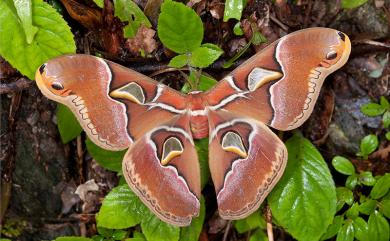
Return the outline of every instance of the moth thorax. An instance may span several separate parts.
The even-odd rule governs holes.
[[[206,115],[200,115],[196,116],[191,116],[190,123],[191,130],[193,137],[193,138],[198,139],[204,138],[208,136],[209,128],[208,119]]]

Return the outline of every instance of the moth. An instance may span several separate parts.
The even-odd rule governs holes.
[[[143,203],[163,221],[178,226],[186,226],[199,214],[201,188],[199,162],[193,139],[209,137],[209,166],[216,193],[219,213],[222,218],[232,220],[247,217],[257,209],[281,177],[285,168],[288,154],[285,145],[268,127],[285,131],[299,127],[311,114],[325,77],[345,64],[351,51],[351,44],[348,36],[337,30],[325,28],[309,28],[284,36],[256,54],[225,77],[213,88],[205,92],[195,91],[185,95],[139,73],[104,59],[87,55],[67,55],[55,58],[40,66],[36,73],[36,83],[45,96],[70,108],[91,140],[99,146],[108,150],[123,150],[128,148],[123,160],[123,173],[130,188],[139,196]]]

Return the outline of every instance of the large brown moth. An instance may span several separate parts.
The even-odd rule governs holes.
[[[194,92],[184,95],[137,72],[100,58],[86,55],[68,55],[49,60],[36,71],[36,82],[42,93],[50,99],[64,104],[70,108],[91,140],[102,148],[109,150],[122,150],[128,148],[123,160],[123,173],[129,186],[151,210],[163,221],[179,226],[189,225],[193,217],[197,216],[200,208],[200,170],[193,139],[209,137],[209,166],[217,197],[219,213],[222,218],[234,220],[246,217],[257,209],[283,174],[287,159],[287,150],[282,142],[267,126],[280,130],[289,130],[299,127],[311,114],[325,77],[345,64],[351,51],[350,39],[343,33],[329,28],[311,28],[292,33],[279,39],[255,55],[224,78],[211,90],[204,92]]]

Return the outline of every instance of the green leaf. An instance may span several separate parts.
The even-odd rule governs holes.
[[[195,140],[195,147],[197,151],[198,155],[199,162],[200,166],[201,180],[201,188],[203,189],[204,187],[208,182],[210,175],[210,173],[208,163],[208,149],[209,139],[207,138],[202,138],[204,139]]]
[[[148,241],[178,241],[180,236],[180,228],[177,227],[166,223],[162,221],[153,214],[149,212],[149,215],[146,215],[142,220],[141,225],[142,231]]]
[[[124,240],[122,239],[126,238],[127,234],[127,231],[123,230],[115,230],[112,235],[112,238],[115,240]]]
[[[383,124],[385,128],[389,128],[390,126],[390,111],[386,111],[383,116],[382,119]]]
[[[388,173],[385,174],[385,175],[379,178],[371,191],[370,196],[374,199],[378,199],[382,197],[388,193],[390,186],[390,174]]]
[[[58,104],[56,113],[57,119],[57,124],[58,128],[61,138],[62,142],[65,144],[69,142],[74,139],[81,134],[82,130],[82,129],[76,118],[70,109],[64,105],[60,104]]]
[[[366,201],[360,204],[359,208],[359,212],[363,213],[364,214],[369,215],[373,212],[375,211],[377,205],[377,201],[371,199],[367,199]]]
[[[386,110],[382,105],[375,103],[369,103],[361,106],[361,112],[368,116],[375,117],[373,116],[377,116],[383,114]]]
[[[132,227],[140,223],[145,216],[146,208],[141,202],[137,196],[131,191],[127,184],[116,187],[112,190],[105,198],[99,211],[96,218],[98,227],[101,227],[113,229],[122,229]]]
[[[388,241],[390,238],[389,224],[387,221],[379,212],[375,211],[374,213],[369,216],[368,225],[368,236],[370,240],[381,241]]]
[[[100,235],[101,236],[106,238],[110,238],[112,235],[114,231],[113,229],[110,229],[102,227],[97,227],[97,230]]]
[[[93,1],[98,7],[103,8],[104,6],[104,0],[93,0]]]
[[[49,59],[61,55],[69,53],[75,53],[76,48],[71,31],[61,16],[49,5],[41,0],[32,0],[32,24],[38,28],[34,38],[30,44],[27,42],[23,26],[18,17],[17,13],[11,0],[1,0],[0,5],[0,55],[6,59],[11,65],[17,69],[24,75],[31,79],[34,79],[35,72],[38,67]]]
[[[171,59],[168,65],[170,67],[178,68],[182,68],[183,66],[187,65],[189,60],[189,56],[186,54],[180,54],[182,55],[178,55]]]
[[[54,240],[56,241],[93,241],[92,239],[84,237],[68,236],[64,236],[66,237],[59,237]]]
[[[367,2],[369,0],[342,0],[341,3],[341,7],[344,8],[348,9],[351,8],[355,8],[360,6]]]
[[[268,199],[273,214],[273,218],[295,238],[302,241],[319,239],[331,223],[336,212],[336,194],[335,185],[326,163],[321,155],[312,144],[298,133],[288,140],[286,144],[288,150],[289,156],[286,169],[281,179],[269,196]]]
[[[350,176],[349,175],[346,181],[345,186],[351,190],[355,190],[354,189],[358,183],[358,176],[355,174],[354,174]]]
[[[13,2],[20,20],[22,24],[26,38],[27,44],[31,44],[33,40],[36,33],[37,33],[38,29],[37,27],[33,26],[32,21],[32,6],[31,0],[14,0]]]
[[[353,241],[354,239],[354,228],[351,222],[346,222],[341,228],[338,233],[337,236],[336,241]]]
[[[344,205],[344,203],[346,203],[351,206],[354,200],[353,192],[349,189],[344,187],[338,187],[336,188],[337,200],[337,210],[340,210]]]
[[[257,30],[258,31],[254,31],[253,33],[252,42],[254,45],[259,45],[259,44],[267,42],[267,40],[265,36],[263,35]]]
[[[366,136],[361,140],[360,147],[360,155],[359,154],[357,155],[362,156],[366,159],[368,155],[375,151],[379,144],[378,139],[376,135],[371,134]]]
[[[332,224],[328,226],[327,230],[323,236],[322,235],[321,240],[324,240],[329,239],[336,235],[339,231],[343,223],[344,219],[344,217],[340,215],[334,217],[333,222]]]
[[[241,27],[241,23],[239,22],[238,22],[234,25],[233,29],[233,33],[238,36],[242,36],[244,33]]]
[[[264,232],[263,230],[259,229],[251,235],[249,241],[268,241],[268,237],[267,236]]]
[[[390,132],[387,132],[385,135],[386,139],[389,140],[390,140]]]
[[[203,74],[201,74],[199,79],[197,82],[196,79],[195,72],[193,71],[192,70],[189,77],[189,81],[193,81],[191,82],[194,83],[199,82],[196,90],[205,91],[209,90],[212,87],[216,85],[217,81],[213,78],[207,75]],[[181,92],[186,93],[190,93],[188,92],[192,91],[191,87],[187,81],[183,86],[181,90]]]
[[[101,148],[95,144],[88,138],[87,138],[85,143],[88,151],[95,160],[103,167],[109,170],[117,172],[120,172],[122,168],[122,162],[124,155],[125,154],[127,150],[121,151],[111,151],[105,150]]]
[[[260,211],[257,211],[255,212],[246,218],[238,220],[234,222],[235,229],[241,234],[245,233],[253,229],[260,228],[264,228],[266,227],[266,223],[263,216],[262,216]]]
[[[360,174],[359,175],[359,182],[367,186],[372,186],[376,183],[376,179],[373,176],[371,172],[364,172]]]
[[[200,46],[203,38],[203,24],[199,16],[195,12],[194,10],[188,7],[181,3],[170,1],[164,1],[161,7],[161,12],[158,19],[158,35],[162,43],[168,48],[179,54],[190,52],[194,50]]]
[[[388,100],[387,101],[386,97],[382,96],[380,98],[380,105],[386,109],[389,109],[390,108],[390,104]]]
[[[223,21],[226,22],[230,19],[236,19],[239,21],[241,18],[242,13],[244,6],[243,0],[227,0],[225,1],[225,5]]]
[[[143,25],[149,28],[152,26],[148,19],[144,14],[142,10],[138,7],[138,5],[131,0],[114,0],[115,14],[115,16],[119,17],[122,21],[127,21],[130,23],[124,27],[124,34],[125,38],[131,38],[135,37],[139,27]]]
[[[199,47],[192,51],[190,58],[190,65],[194,67],[203,68],[207,67],[220,57],[220,56],[223,52],[218,46],[211,44],[204,44],[200,47]]]
[[[355,173],[355,169],[352,163],[347,159],[341,156],[335,156],[332,160],[332,164],[335,169],[340,173],[344,174],[345,175],[351,175]]]
[[[191,226],[181,228],[180,233],[180,241],[197,241],[199,238],[200,234],[202,230],[203,224],[205,217],[205,207],[206,209],[204,197],[202,195],[200,202],[201,203],[199,216],[193,219],[190,225]]]
[[[364,241],[369,241],[368,235],[368,225],[364,219],[360,217],[357,217],[357,218],[353,220],[353,224],[355,237],[357,240]]]
[[[355,203],[347,210],[346,215],[348,218],[353,220],[354,219],[358,217],[359,213],[359,204],[357,203]]]
[[[383,200],[379,203],[378,207],[379,205],[379,211],[385,216],[390,219],[390,201],[388,198],[387,200]]]

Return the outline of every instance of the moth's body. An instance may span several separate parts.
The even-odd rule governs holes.
[[[200,176],[198,159],[193,139],[209,137],[209,165],[218,201],[219,214],[225,219],[238,219],[248,216],[256,210],[282,175],[287,161],[287,152],[283,143],[266,125],[283,131],[299,127],[310,116],[325,77],[345,64],[350,52],[350,42],[346,35],[333,29],[313,28],[290,34],[274,42],[229,74],[212,89],[205,92],[194,92],[184,95],[141,74],[109,61],[86,55],[68,55],[51,60],[39,68],[36,75],[37,85],[47,97],[66,105],[73,111],[91,140],[103,148],[110,150],[120,150],[129,148],[123,160],[123,172],[129,186],[153,212],[166,222],[181,226],[189,225],[193,217],[198,215],[200,204]]]

